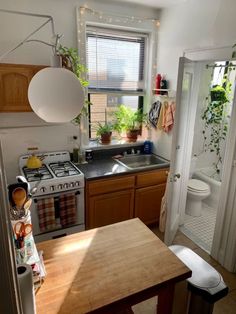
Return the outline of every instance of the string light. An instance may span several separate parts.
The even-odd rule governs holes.
[[[90,8],[89,9],[87,5],[83,5],[85,6],[80,7],[80,12],[83,16],[86,11],[90,13],[90,14],[94,16],[98,16],[100,20],[103,19],[106,21],[111,22],[112,22],[112,20],[111,16],[118,17],[122,19],[115,19],[116,22],[120,22],[127,23],[129,22],[134,23],[132,22],[138,23],[142,23],[146,21],[150,21],[153,22],[156,27],[160,27],[160,21],[157,19],[152,18],[148,17],[141,17],[129,16],[113,14],[109,14],[101,11],[97,11]]]
[[[86,28],[86,14],[89,14],[95,18],[99,19],[99,22],[111,23],[114,22],[118,24],[127,24],[125,25],[133,24],[135,28],[136,24],[142,25],[142,23],[151,22],[154,32],[154,39],[150,40],[153,48],[150,49],[155,49],[155,44],[157,41],[157,32],[161,22],[157,19],[148,17],[142,17],[130,16],[108,13],[94,10],[90,8],[89,9],[86,3],[85,5],[80,7],[78,11],[80,14],[80,21],[78,21],[78,37],[79,35],[78,43],[80,54],[81,63],[85,63],[86,57],[86,37],[80,35],[85,34]],[[156,75],[156,71],[157,67],[155,63],[157,60],[153,61],[153,65],[151,69],[151,76],[153,82]],[[155,50],[153,50],[155,56]]]

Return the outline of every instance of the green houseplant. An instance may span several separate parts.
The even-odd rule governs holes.
[[[82,87],[86,88],[89,84],[89,83],[85,78],[85,76],[87,72],[87,68],[82,64],[81,65],[80,59],[78,55],[78,50],[74,48],[70,48],[60,45],[58,49],[57,48],[57,53],[61,58],[62,67],[63,67],[73,72],[78,78],[82,86]],[[86,101],[85,99],[84,104],[80,114],[72,121],[76,124],[80,124],[81,118],[83,115],[87,116],[88,114],[88,106],[92,104],[87,100]]]
[[[121,104],[115,112],[114,114],[115,116],[115,121],[114,128],[119,134],[123,131],[126,131],[126,135],[129,141],[134,143],[137,139],[137,137],[140,133],[142,125],[145,124],[147,125],[147,114],[144,114],[141,109],[135,110],[135,111],[128,107],[122,104]]]
[[[103,124],[99,122],[98,121],[97,130],[97,136],[100,136],[102,145],[103,144],[109,144],[111,141],[112,132],[113,128],[113,125],[109,123],[105,123]]]
[[[232,85],[229,79],[229,73],[225,74],[221,85],[216,85],[211,88],[209,92],[209,95],[206,99],[206,107],[203,113],[202,118],[204,122],[204,128],[202,132],[204,137],[204,150],[205,152],[209,151],[216,154],[217,159],[213,166],[215,167],[216,173],[220,173],[220,170],[223,159],[222,145],[226,138],[228,129],[228,105],[230,101],[231,85]]]

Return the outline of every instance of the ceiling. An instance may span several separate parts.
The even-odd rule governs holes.
[[[119,0],[119,2],[133,3],[136,4],[143,5],[155,8],[166,8],[175,5],[185,2],[189,1],[187,0]],[[111,1],[115,1],[117,0],[113,0]]]

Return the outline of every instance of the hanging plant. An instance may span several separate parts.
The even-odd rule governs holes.
[[[87,68],[82,64],[81,65],[80,59],[78,55],[78,50],[74,48],[70,48],[60,45],[58,49],[57,48],[57,52],[60,56],[62,60],[62,67],[63,67],[73,72],[78,78],[80,82],[82,87],[86,88],[89,84],[89,82],[83,77],[85,77],[87,72]],[[86,99],[84,102],[84,104],[80,113],[73,121],[76,124],[80,124],[82,116],[87,116],[88,114],[88,108],[91,103]]]
[[[206,97],[206,107],[202,116],[202,120],[204,121],[204,130],[202,131],[204,138],[204,150],[205,152],[209,151],[216,154],[217,159],[213,166],[215,167],[216,173],[220,173],[221,166],[223,159],[222,145],[226,138],[228,129],[228,106],[230,102],[231,87],[232,85],[230,81],[229,82],[230,68],[228,73],[224,75],[221,85],[215,85],[210,89],[208,97]]]

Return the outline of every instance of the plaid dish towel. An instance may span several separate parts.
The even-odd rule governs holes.
[[[39,222],[39,226],[41,231],[46,231],[57,228],[56,227],[55,211],[54,202],[54,198],[48,198],[44,199],[38,199],[37,202],[37,207]]]
[[[64,194],[59,196],[59,200],[60,216],[60,221],[62,226],[64,226],[77,223],[76,222],[76,207],[77,209],[76,202],[76,195],[73,193],[69,193],[71,194]]]

